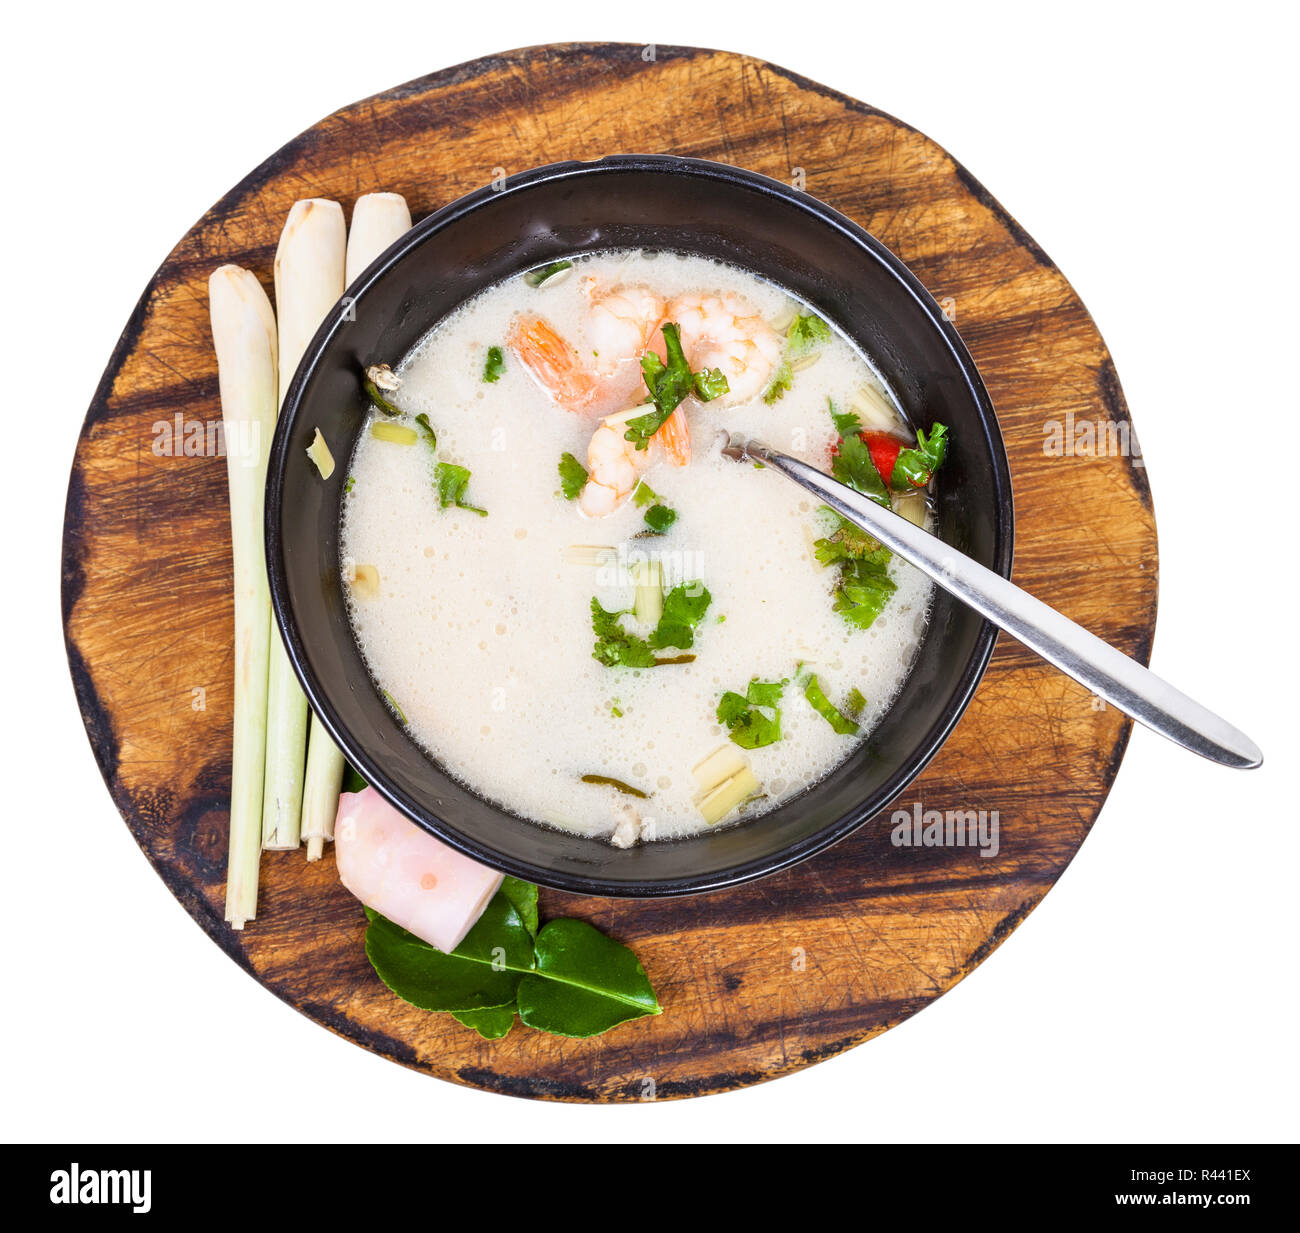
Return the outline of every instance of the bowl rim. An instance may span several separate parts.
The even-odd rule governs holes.
[[[985,618],[945,708],[910,757],[887,778],[874,795],[814,834],[764,856],[693,876],[633,881],[559,872],[502,854],[424,808],[394,783],[351,737],[311,669],[290,600],[280,523],[291,429],[301,408],[302,395],[333,335],[343,326],[344,314],[332,310],[305,348],[280,410],[269,456],[264,511],[265,553],[273,617],[288,657],[309,704],[349,763],[393,806],[428,833],[468,857],[508,875],[566,892],[617,898],[659,898],[705,893],[738,885],[782,871],[829,848],[890,807],[936,755],[966,711],[992,656],[999,630]],[[432,235],[505,196],[517,194],[546,183],[633,172],[693,176],[728,183],[797,208],[816,225],[828,226],[873,255],[909,294],[947,346],[977,407],[993,471],[996,510],[994,571],[1010,579],[1014,544],[1014,508],[1010,470],[999,420],[979,371],[957,330],[919,279],[889,248],[841,212],[803,191],[756,172],[709,160],[662,154],[617,154],[590,161],[566,160],[510,175],[503,187],[485,186],[466,194],[424,217],[367,267],[346,289],[340,303],[354,302]],[[699,836],[657,842],[690,843]]]

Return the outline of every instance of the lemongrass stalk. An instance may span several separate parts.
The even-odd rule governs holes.
[[[359,197],[354,206],[347,243],[346,266],[346,281],[349,285],[382,253],[411,227],[411,216],[405,198],[395,193],[371,193]]]
[[[264,554],[263,517],[267,462],[278,406],[276,325],[269,300],[253,274],[228,264],[215,271],[209,280],[209,304],[219,375],[231,513],[234,590],[234,647],[235,675],[230,823],[225,918],[236,930],[255,917],[262,832],[263,782],[267,727],[268,664],[271,641],[271,613]]]
[[[322,857],[325,842],[333,840],[335,817],[337,812],[345,761],[317,716],[311,718],[300,832],[306,841],[308,862]],[[411,217],[404,197],[391,193],[364,194],[355,204],[346,246],[346,283],[350,285],[369,264],[411,227]]]
[[[344,291],[346,231],[342,209],[337,202],[311,198],[296,202],[289,213],[277,250],[274,265],[279,338],[279,393],[281,406],[307,344]],[[269,678],[267,750],[263,808],[262,846],[269,851],[299,848],[307,739],[308,707],[281,641],[276,638],[272,648]]]

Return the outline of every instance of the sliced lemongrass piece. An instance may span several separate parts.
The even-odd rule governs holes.
[[[818,362],[823,354],[819,349],[791,358],[788,361],[792,373],[797,373],[805,370]]]
[[[746,768],[748,764],[735,745],[729,742],[715,750],[692,769],[691,773],[700,791],[701,796],[706,795],[721,784]]]
[[[307,845],[307,860],[311,862],[321,859],[325,842],[334,839],[334,824],[346,761],[314,712],[311,719],[302,807],[301,834]]]
[[[616,427],[641,416],[647,414],[646,404],[640,404],[619,412],[604,417],[602,423],[608,427]]]
[[[901,416],[882,390],[874,385],[865,385],[858,390],[850,406],[850,410],[856,413],[861,421],[864,429],[874,429],[884,431],[896,431],[902,422]]]
[[[271,613],[264,554],[263,522],[267,459],[278,409],[277,340],[273,310],[257,279],[247,271],[228,264],[215,271],[209,281],[210,316],[218,366],[230,499],[234,588],[234,653],[235,671],[230,816],[225,918],[236,930],[255,917],[261,845],[267,714],[268,669],[271,643]]]
[[[324,842],[332,841],[346,761],[314,712],[311,717],[302,811],[302,835],[307,844],[307,861],[316,861],[323,855]],[[351,229],[346,242],[345,281],[350,285],[377,257],[411,227],[411,217],[403,196],[391,193],[364,194],[354,205]],[[379,573],[374,565],[363,565],[352,569],[352,585],[358,594],[371,599],[379,594]],[[387,364],[372,366],[367,373],[368,380],[380,391],[390,392],[400,387],[401,381]]]
[[[350,285],[362,272],[411,227],[411,215],[404,197],[397,193],[381,192],[362,195],[354,204],[346,251],[346,282]]]
[[[344,291],[346,234],[343,211],[337,202],[319,199],[297,201],[290,211],[276,251],[274,270],[279,336],[279,389],[281,405],[307,344]],[[264,848],[271,850],[296,849],[300,844],[308,720],[308,706],[281,641],[277,638],[272,646],[269,682],[267,751],[262,820]]]
[[[925,528],[928,511],[925,493],[919,489],[892,494],[891,501],[893,511],[918,527]]]
[[[321,432],[317,426],[311,445],[307,447],[306,452],[323,480],[329,480],[335,469],[335,464],[333,456]]]
[[[592,567],[600,567],[617,558],[617,549],[611,546],[583,545],[570,545],[563,550],[562,557],[565,564]]]
[[[351,576],[346,579],[358,598],[371,599],[375,598],[379,595],[380,583],[380,576],[377,567],[372,564],[361,564],[352,566]]]
[[[664,607],[661,566],[659,560],[649,560],[639,564],[635,571],[635,591],[634,612],[636,620],[644,625],[656,626],[663,615]]]
[[[698,800],[697,806],[706,823],[710,825],[718,823],[744,802],[760,790],[761,785],[749,768],[745,767]]]
[[[375,420],[370,426],[370,433],[375,439],[401,445],[409,446],[418,443],[419,435],[415,429],[403,424],[398,424],[387,421]]]

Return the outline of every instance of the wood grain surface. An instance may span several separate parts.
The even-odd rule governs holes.
[[[796,183],[858,221],[900,256],[950,312],[984,376],[1005,433],[1016,495],[1016,581],[1145,663],[1156,617],[1157,561],[1154,515],[1140,459],[1089,443],[1083,424],[1128,433],[1128,413],[1110,356],[1085,308],[1048,257],[976,180],[935,143],[897,120],[773,65],[731,54],[665,46],[569,45],[528,48],[444,70],[341,110],[290,142],[220,200],[179,243],[147,287],[116,348],[86,418],[69,484],[63,558],[63,609],[69,661],[84,722],[115,803],[160,876],[214,941],[267,988],[324,1026],[398,1062],[456,1082],[514,1095],[593,1102],[677,1098],[751,1085],[832,1056],[904,1020],[970,972],[1024,919],[1067,865],[1097,817],[1127,744],[1127,720],[1005,638],[964,720],[900,805],[999,811],[1000,852],[988,860],[970,848],[895,848],[886,813],[831,850],[788,872],[731,891],[681,900],[615,901],[543,893],[543,916],[579,915],[635,948],[655,982],[666,1012],[585,1042],[560,1039],[518,1028],[499,1043],[397,1001],[373,975],[363,955],[361,906],[339,886],[332,857],[310,866],[299,852],[264,855],[258,917],[241,935],[222,923],[232,704],[231,566],[225,464],[221,457],[159,454],[160,424],[219,422],[218,383],[207,318],[206,277],[222,261],[252,267],[269,287],[274,248],[288,207],[301,196],[335,197],[346,207],[368,190],[403,192],[417,218],[496,177],[557,160],[650,151],[717,159]],[[1067,457],[1044,453],[1045,425],[1053,419],[1085,436]]]

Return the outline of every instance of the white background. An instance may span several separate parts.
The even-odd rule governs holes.
[[[282,6],[260,3],[24,7],[6,16],[4,243],[7,449],[0,484],[7,530],[3,902],[6,937],[2,1134],[11,1139],[499,1139],[505,1115],[520,1139],[714,1141],[779,1139],[1295,1140],[1296,649],[1295,107],[1292,20],[1281,5],[1090,5],[697,3],[692,5],[355,3]],[[215,200],[281,144],[335,108],[429,71],[512,46],[573,39],[726,47],[775,61],[907,120],[948,148],[1002,201],[1072,280],[1110,344],[1140,433],[1159,518],[1162,592],[1153,667],[1246,728],[1266,751],[1266,768],[1250,775],[1211,767],[1139,729],[1094,834],[1048,898],[985,966],[923,1013],[868,1045],[775,1084],[689,1103],[599,1109],[532,1104],[460,1089],[401,1069],[323,1031],[261,989],[209,943],[149,869],[115,812],[89,752],[66,671],[59,620],[58,569],[64,491],[77,433],[101,371],[142,288],[175,242]]]

